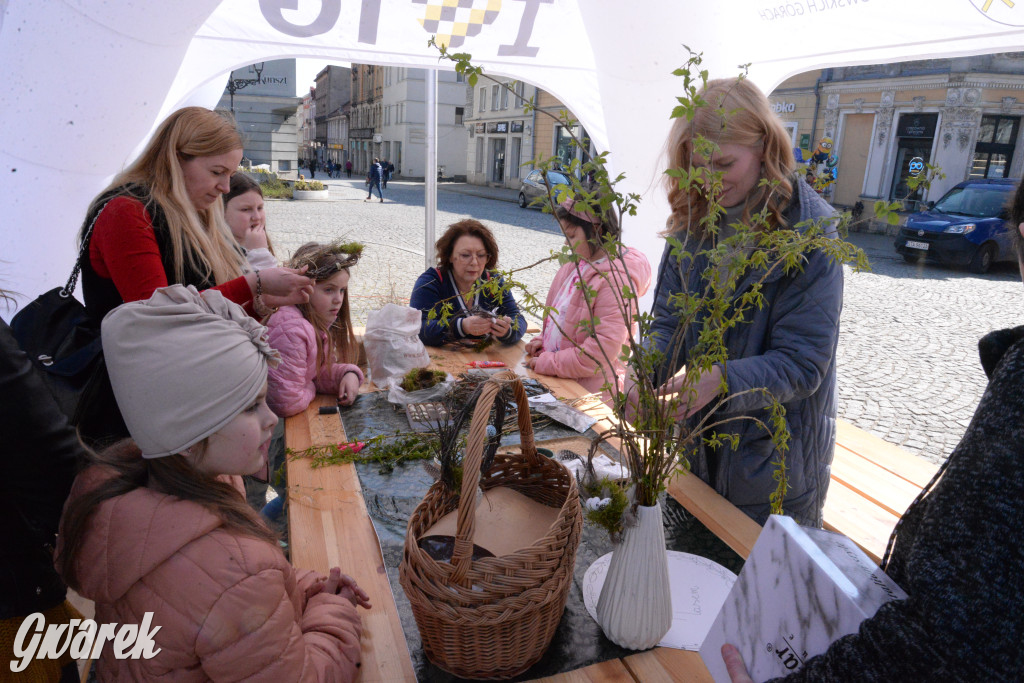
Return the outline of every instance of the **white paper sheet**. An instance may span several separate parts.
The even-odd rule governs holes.
[[[736,575],[724,567],[703,557],[681,552],[667,551],[669,575],[673,609],[673,624],[658,646],[695,651],[699,649],[736,579]],[[585,607],[596,622],[596,608],[612,554],[610,553],[599,558],[588,568],[583,581],[582,589]]]

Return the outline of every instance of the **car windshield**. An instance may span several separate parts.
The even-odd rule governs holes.
[[[1006,206],[1008,193],[1013,189],[1009,186],[1001,187],[990,187],[969,186],[962,188],[954,188],[935,204],[934,210],[938,212],[981,218],[998,216],[1001,210]]]

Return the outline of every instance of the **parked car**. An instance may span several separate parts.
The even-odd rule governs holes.
[[[986,273],[993,263],[1000,261],[1015,261],[1016,257],[1010,242],[1007,208],[1018,179],[979,179],[962,182],[953,187],[937,202],[929,202],[926,210],[910,215],[901,229],[895,242],[896,251],[908,262],[915,262],[923,258],[946,264],[968,266],[975,273]]]
[[[522,180],[518,196],[518,203],[521,208],[526,208],[536,197],[547,197],[548,189],[545,185],[542,169],[534,169]],[[571,185],[570,181],[566,175],[560,171],[551,170],[547,172],[548,183],[552,191],[558,184]],[[538,203],[533,206],[540,208],[542,204]]]

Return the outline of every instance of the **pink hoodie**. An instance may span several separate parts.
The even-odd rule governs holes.
[[[281,353],[281,362],[278,367],[269,369],[268,405],[280,418],[294,415],[306,409],[317,392],[337,395],[342,377],[349,372],[356,373],[361,385],[365,377],[357,365],[343,363],[331,363],[318,373],[316,366],[317,354],[315,330],[313,326],[294,305],[282,308],[270,318],[267,324],[270,345]],[[322,339],[326,342],[326,334],[322,334]]]
[[[592,264],[579,263],[584,283],[595,292],[592,302],[593,314],[589,311],[583,292],[577,289],[572,294],[567,306],[563,306],[564,322],[560,325],[565,335],[557,351],[545,349],[536,358],[533,369],[540,374],[573,379],[590,392],[597,391],[614,376],[621,380],[625,375],[625,366],[619,358],[622,346],[636,329],[635,322],[631,329],[627,327],[617,303],[623,285],[629,283],[637,297],[644,295],[651,284],[651,268],[645,255],[636,249],[625,247],[622,259],[608,260]],[[555,276],[545,304],[552,307],[563,285],[577,276],[577,265],[571,262],[563,265]],[[594,336],[578,324],[591,316],[599,319]],[[612,365],[607,378],[602,370],[605,354],[611,359]],[[549,316],[544,319],[545,332],[553,324]],[[573,342],[600,362],[596,362],[579,350]]]
[[[203,682],[212,680],[283,681],[352,681],[359,672],[361,623],[352,602],[338,595],[317,593],[307,598],[307,592],[320,577],[317,573],[293,568],[274,544],[225,530],[219,517],[199,504],[142,487],[102,502],[91,516],[76,561],[82,596],[95,601],[96,623],[141,624],[146,613],[153,612],[150,630],[160,627],[152,639],[160,652],[152,659],[116,660],[114,643],[107,642],[102,649],[97,670],[100,681],[146,681]],[[81,496],[109,476],[97,466],[78,475],[69,498]]]

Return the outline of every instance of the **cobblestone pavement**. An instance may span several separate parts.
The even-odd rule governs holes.
[[[985,332],[1022,323],[1024,292],[1016,267],[1003,264],[985,277],[938,266],[905,264],[892,249],[892,237],[854,232],[849,239],[867,252],[873,271],[858,273],[846,270],[844,306],[838,356],[840,417],[935,464],[942,462],[962,436],[987,382],[977,357],[977,341]],[[406,303],[414,281],[425,268],[423,253],[423,183],[391,182],[385,192],[385,202],[366,202],[363,183],[355,178],[328,181],[332,199],[322,202],[268,201],[267,222],[279,256],[289,254],[306,240],[324,241],[344,237],[362,241],[367,248],[350,284],[354,320],[363,324],[367,312],[391,301]],[[503,268],[521,268],[544,258],[564,243],[552,217],[535,210],[522,210],[512,202],[514,192],[443,183],[439,185],[437,235],[449,224],[464,217],[476,217],[492,228],[498,240]],[[550,262],[521,273],[521,280],[543,299],[558,265]]]

